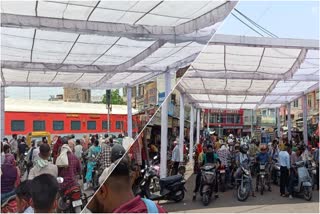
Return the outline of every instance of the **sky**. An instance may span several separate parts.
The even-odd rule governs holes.
[[[241,1],[237,4],[236,8],[247,16],[266,29],[281,38],[319,39],[320,35],[319,30],[319,1]],[[242,35],[251,36],[260,36],[243,24],[230,14],[218,30],[217,33],[222,34]],[[31,99],[38,99],[49,100],[50,95],[63,94],[63,88],[35,88],[31,88]],[[6,97],[19,98],[29,99],[29,88],[19,87],[8,87],[6,90]],[[100,96],[105,93],[105,90],[92,90],[92,96]],[[235,11],[234,13],[239,16]]]

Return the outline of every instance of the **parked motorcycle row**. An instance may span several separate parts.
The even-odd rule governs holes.
[[[212,197],[214,192],[216,183],[220,192],[224,192],[232,188],[236,193],[237,200],[242,201],[247,201],[253,187],[253,177],[259,177],[256,191],[262,195],[267,191],[271,191],[271,182],[279,186],[280,182],[280,166],[277,160],[273,160],[271,164],[259,164],[255,163],[255,160],[252,160],[248,167],[240,166],[241,172],[241,176],[234,178],[233,173],[237,170],[233,158],[228,161],[231,163],[229,168],[218,166],[214,164],[207,164],[201,167],[201,179],[200,192],[201,200],[204,206],[206,206],[216,197]],[[160,169],[158,156],[156,156],[148,167],[140,171],[140,175],[135,181],[133,185],[133,194],[153,200],[166,200],[178,202],[183,200],[185,195],[186,190],[184,186],[186,182],[183,175],[180,174],[166,177],[167,178],[160,178]],[[294,185],[294,196],[303,196],[305,200],[310,201],[312,198],[312,192],[315,181],[316,166],[313,160],[297,162],[294,166],[297,170],[298,174],[297,179]],[[260,170],[255,170],[257,166]]]

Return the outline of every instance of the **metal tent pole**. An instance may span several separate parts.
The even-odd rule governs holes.
[[[291,127],[292,127],[291,120],[291,103],[288,103],[287,106],[287,113],[288,121],[287,119],[288,134],[288,144],[292,138]]]
[[[179,146],[180,158],[180,162],[182,162],[184,161],[183,158],[184,138],[184,117],[185,119],[184,114],[184,94],[180,93],[180,118],[179,123],[180,121],[179,134]]]
[[[161,113],[161,150],[160,169],[160,178],[163,178],[167,176],[167,156],[168,136],[168,112],[169,98],[166,97],[168,97],[171,90],[171,76],[170,72],[166,72],[165,75],[165,100],[162,106]]]
[[[132,139],[132,102],[131,104],[132,96],[132,89],[131,87],[127,87],[127,116],[128,114],[127,121],[127,127],[128,137],[131,137]]]
[[[200,109],[197,109],[197,127],[196,140],[196,144],[199,144],[200,142]]]
[[[190,119],[190,139],[189,154],[189,160],[193,161],[193,154],[194,138],[194,108],[191,104]]]
[[[0,101],[1,99],[0,104],[0,139],[2,142],[2,140],[5,136],[5,88],[2,84],[1,86],[0,91]]]
[[[308,140],[307,125],[307,116],[308,118],[307,111],[307,95],[305,95],[302,97],[303,107],[303,134],[304,144],[307,145],[308,145]]]

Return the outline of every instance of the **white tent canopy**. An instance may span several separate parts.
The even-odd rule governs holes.
[[[7,1],[1,3],[1,50],[2,64],[1,77],[1,84],[7,86],[57,86],[61,87],[66,86],[97,89],[115,88],[134,85],[148,80],[166,72],[171,72],[191,64],[215,31],[218,25],[231,11],[238,2],[230,1],[189,1],[185,2],[177,1],[40,1]]]
[[[194,62],[178,86],[179,90],[187,95],[190,102],[201,108],[241,109],[270,108],[275,108],[294,100],[306,93],[319,88],[319,41],[315,40],[285,39],[249,37],[224,35],[215,35],[206,47]]]

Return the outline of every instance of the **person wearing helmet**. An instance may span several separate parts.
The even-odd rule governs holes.
[[[236,163],[238,167],[236,171],[234,176],[235,178],[239,178],[241,175],[242,171],[240,167],[241,166],[242,166],[247,169],[249,169],[250,161],[248,154],[249,149],[249,145],[246,143],[242,143],[244,144],[240,145],[239,151],[240,151],[235,158],[236,158]],[[252,180],[251,175],[249,179],[250,181],[250,189],[252,193],[252,197],[256,197],[255,196],[252,186]]]
[[[270,168],[269,170],[271,160],[270,156],[268,152],[267,146],[266,144],[262,144],[260,147],[260,152],[257,154],[256,159],[258,166],[261,164],[262,164],[266,165],[266,169],[267,177],[266,182],[268,186],[268,191],[271,191],[270,179],[270,172],[269,174]],[[256,191],[258,191],[258,187],[260,176],[257,174],[256,181]],[[258,174],[260,170],[260,169],[261,168],[257,167],[257,171]]]

